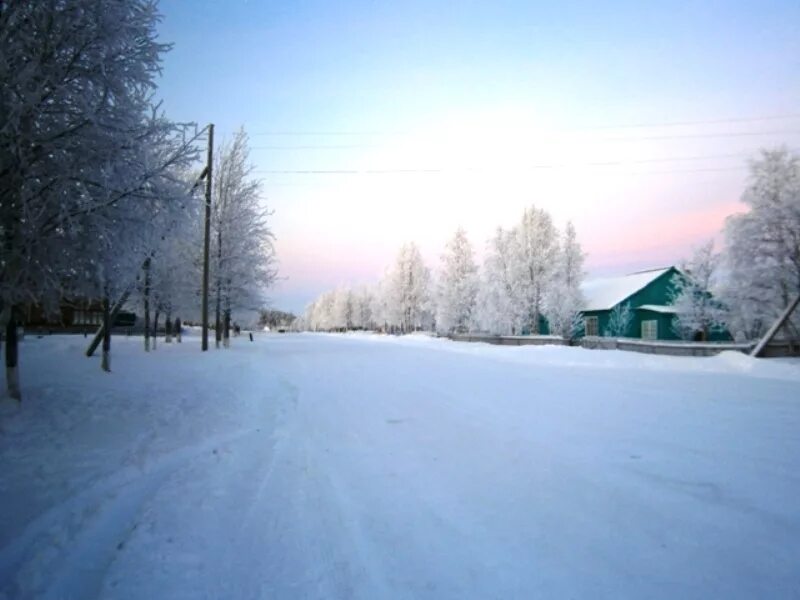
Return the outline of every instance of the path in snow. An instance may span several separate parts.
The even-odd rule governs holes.
[[[200,355],[195,341],[144,355],[137,340],[115,339],[115,372],[110,376],[79,354],[82,338],[60,338],[25,341],[22,366],[29,397],[21,413],[1,416],[0,435],[0,597],[17,598],[383,598],[662,597],[791,598],[800,594],[800,437],[799,365],[795,362],[764,362],[733,356],[701,360],[566,348],[497,348],[420,339],[367,336],[260,336],[254,344],[237,340],[233,349]]]

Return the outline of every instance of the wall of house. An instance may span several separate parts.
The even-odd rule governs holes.
[[[600,336],[603,336],[605,331],[608,326],[608,323],[611,311],[606,310],[602,311],[586,311],[582,313],[584,317],[598,317],[598,332]]]
[[[668,305],[673,288],[671,281],[673,276],[679,272],[675,269],[671,268],[649,284],[632,295],[624,301],[630,304],[633,314],[629,328],[623,337],[641,338],[641,320],[658,320],[658,339],[665,340],[674,340],[679,339],[672,330],[671,323],[672,315],[636,310],[638,306],[649,304],[658,305]],[[583,316],[594,316],[598,317],[599,332],[601,336],[605,335],[612,310],[586,311]]]
[[[671,282],[674,275],[679,274],[676,269],[671,268],[649,284],[635,293],[626,301],[630,303],[632,308],[648,304],[659,305],[666,305],[670,304],[670,298],[674,289]]]
[[[632,326],[632,333],[631,337],[642,338],[642,322],[652,320],[657,321],[657,328],[658,340],[679,340],[680,338],[673,330],[672,326],[673,314],[668,314],[645,310],[635,310]]]
[[[542,314],[539,317],[539,335],[550,335],[550,329],[549,324],[546,318]],[[531,335],[530,329],[526,327],[521,331],[521,335]]]
[[[624,301],[630,304],[633,314],[629,328],[622,337],[641,338],[642,321],[651,320],[656,320],[658,324],[658,340],[674,341],[681,339],[674,331],[672,325],[674,315],[650,311],[637,310],[637,307],[645,305],[670,305],[674,287],[671,282],[675,275],[681,276],[680,272],[673,267],[668,270],[649,284]],[[600,336],[605,336],[611,315],[611,310],[584,311],[583,316],[598,317],[598,332]],[[728,331],[711,331],[707,341],[718,342],[727,342],[732,341],[732,337]],[[547,336],[550,332],[546,319],[540,318],[540,333]],[[530,333],[523,330],[522,335]],[[583,337],[582,333],[577,337]]]

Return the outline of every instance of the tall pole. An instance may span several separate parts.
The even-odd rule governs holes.
[[[208,305],[209,283],[209,263],[210,241],[211,202],[212,190],[213,143],[214,126],[213,123],[208,125],[208,142],[206,182],[206,199],[205,212],[204,235],[203,284],[202,297],[202,351],[208,351],[208,332],[209,324]]]

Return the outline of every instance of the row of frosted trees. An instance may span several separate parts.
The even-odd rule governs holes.
[[[270,212],[262,202],[261,181],[253,178],[246,132],[239,130],[229,141],[225,141],[215,149],[212,178],[209,259],[209,295],[211,326],[214,330],[216,348],[229,346],[234,311],[240,310],[251,316],[265,303],[265,291],[274,281],[277,273],[272,231],[268,224]],[[133,286],[134,298],[144,316],[145,351],[155,347],[150,341],[152,331],[153,343],[159,328],[159,314],[164,316],[165,333],[169,342],[169,330],[180,327],[179,314],[195,322],[200,319],[204,237],[203,224],[204,198],[187,195],[181,207],[180,222],[160,237],[145,261],[138,285]],[[186,188],[195,187],[189,180]],[[195,173],[190,177],[197,181]]]
[[[742,197],[748,211],[728,217],[724,229],[724,249],[715,253],[713,241],[703,245],[681,267],[684,278],[677,283],[673,301],[679,314],[675,324],[678,333],[688,338],[698,331],[706,335],[715,329],[725,328],[739,341],[758,339],[800,293],[800,156],[784,148],[763,151],[750,164],[750,177]],[[800,338],[800,317],[796,312],[786,325],[794,338]]]
[[[325,293],[310,305],[297,327],[314,330],[337,331],[352,329],[374,329],[405,332],[430,328],[445,333],[480,331],[500,334],[541,333],[546,321],[549,333],[569,337],[581,332],[579,312],[583,301],[580,291],[584,257],[571,223],[559,234],[547,212],[531,206],[512,229],[499,228],[487,244],[485,260],[479,269],[471,245],[462,229],[447,243],[435,280],[414,244],[403,246],[393,267],[377,285],[355,289],[341,288]],[[713,330],[727,330],[739,341],[759,339],[800,293],[800,156],[784,148],[763,151],[750,164],[750,176],[742,197],[747,211],[728,217],[724,229],[724,249],[715,253],[713,241],[699,247],[690,258],[680,264],[681,275],[674,279],[670,301],[677,311],[673,325],[676,333],[686,339],[706,339]],[[632,312],[623,305],[607,335],[619,335],[628,330]],[[795,338],[800,338],[800,317],[796,312],[786,326]]]
[[[476,261],[474,249],[463,230],[459,229],[447,244],[435,277],[424,263],[418,247],[413,242],[401,248],[394,264],[377,284],[356,289],[342,288],[324,293],[308,307],[299,327],[320,331],[336,331],[352,329],[373,329],[403,332],[434,329],[443,333],[460,333],[477,330],[500,334],[542,333],[545,322],[549,323],[549,333],[571,337],[580,325],[579,312],[582,306],[581,287],[584,257],[571,222],[559,233],[547,211],[532,206],[524,212],[520,221],[510,229],[499,228],[487,244],[487,255],[481,268]]]
[[[55,315],[65,300],[101,302],[106,333],[103,338],[103,368],[110,369],[110,323],[114,306],[126,303],[144,308],[147,333],[161,314],[171,321],[179,314],[198,315],[202,242],[203,184],[198,181],[206,131],[168,119],[153,100],[163,55],[170,47],[157,41],[156,28],[159,18],[154,1],[76,0],[68,2],[43,0],[35,2],[0,2],[0,186],[0,316],[5,334],[6,380],[10,396],[20,398],[17,363],[17,326],[31,306]],[[266,285],[274,275],[270,235],[264,211],[257,205],[258,185],[247,181],[247,137],[241,132],[218,153],[214,193],[212,282],[219,314],[229,314],[237,303],[248,303],[254,280]]]

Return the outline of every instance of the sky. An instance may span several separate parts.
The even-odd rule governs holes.
[[[676,264],[709,238],[723,242],[720,232],[727,216],[746,209],[739,200],[747,180],[747,164],[762,148],[783,145],[800,151],[800,4],[795,1],[705,2],[289,2],[161,0],[160,39],[174,45],[164,59],[158,94],[168,115],[175,120],[214,123],[218,140],[243,126],[250,136],[254,174],[263,181],[264,202],[271,208],[281,279],[269,292],[273,307],[298,312],[327,288],[377,282],[404,242],[417,242],[429,266],[436,270],[445,244],[459,226],[466,230],[480,259],[496,227],[512,227],[529,205],[547,209],[560,229],[571,219],[587,257],[588,275],[605,275]]]

